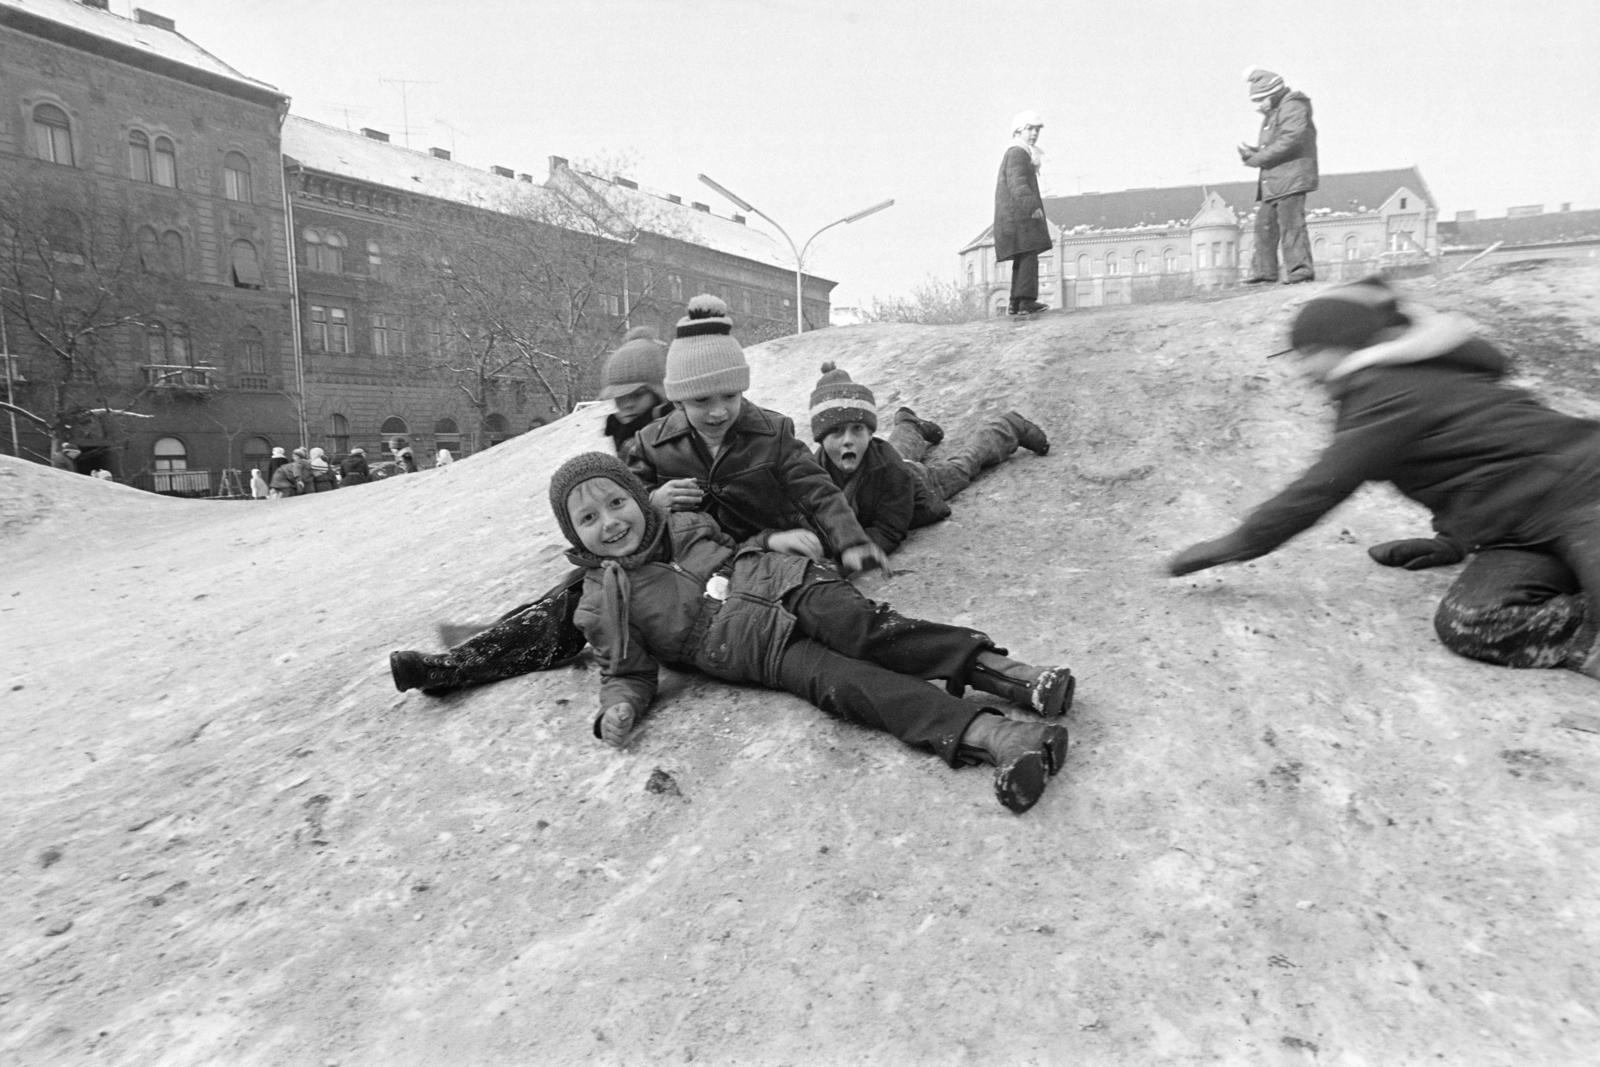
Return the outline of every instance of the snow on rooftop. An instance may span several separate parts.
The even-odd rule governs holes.
[[[0,7],[44,19],[117,45],[142,52],[154,58],[174,63],[259,90],[283,95],[276,87],[243,74],[174,30],[166,29],[154,24],[138,22],[107,10],[91,7],[74,0],[0,0]]]
[[[283,153],[306,167],[398,190],[493,210],[507,210],[532,205],[551,195],[543,185],[512,178],[297,116],[290,115],[283,126]],[[766,233],[645,190],[635,189],[589,174],[580,175],[587,184],[630,217],[647,220],[646,230],[769,266],[792,269],[792,258]],[[636,203],[637,213],[627,210]]]

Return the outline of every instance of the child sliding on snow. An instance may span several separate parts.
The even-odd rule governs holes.
[[[765,549],[759,536],[737,545],[708,514],[657,508],[643,484],[617,458],[588,452],[567,461],[552,477],[549,496],[557,520],[572,545],[571,562],[588,569],[575,620],[595,649],[602,671],[600,710],[593,730],[608,743],[620,746],[656,694],[659,663],[694,667],[721,679],[788,691],[828,711],[936,753],[953,767],[982,761],[996,766],[995,795],[1010,811],[1024,812],[1040,798],[1050,776],[1063,769],[1068,733],[1059,725],[1017,721],[956,697],[967,684],[1054,719],[1070,708],[1074,680],[1066,668],[1036,668],[1010,660],[982,632],[906,617],[866,599],[829,564]],[[923,680],[946,679],[949,693]]]

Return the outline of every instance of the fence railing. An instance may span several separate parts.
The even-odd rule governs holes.
[[[205,366],[175,365],[144,365],[144,371],[148,385],[155,388],[194,391],[210,391],[221,387],[221,374],[217,367]]]
[[[170,471],[148,471],[135,474],[128,483],[137,488],[156,493],[192,496],[210,496],[212,491],[213,475],[210,470],[174,470]]]

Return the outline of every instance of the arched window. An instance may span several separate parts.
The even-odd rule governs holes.
[[[383,256],[381,247],[377,241],[369,240],[366,245],[368,255],[369,275],[374,278],[379,278],[382,273]]]
[[[447,416],[436,421],[434,429],[434,434],[438,448],[447,450],[456,458],[460,458],[461,454],[460,436],[458,426],[455,420]]]
[[[510,434],[507,421],[503,415],[496,413],[488,415],[484,420],[483,427],[488,435],[488,445],[491,447],[500,443],[509,438]]]
[[[267,374],[262,332],[257,327],[246,325],[240,332],[238,341],[239,349],[239,362],[241,373],[249,375],[263,375]]]
[[[154,142],[154,160],[153,179],[155,184],[175,188],[177,184],[175,147],[172,141],[165,137],[157,137]]]
[[[65,111],[53,104],[42,103],[35,106],[32,114],[35,150],[38,157],[48,162],[71,166],[75,163],[72,142],[70,121]]]
[[[223,160],[224,194],[227,199],[247,203],[252,202],[251,172],[249,161],[243,154],[236,152],[228,152]]]
[[[271,443],[266,437],[252,436],[246,440],[243,446],[244,470],[260,470],[265,476],[271,459]]]
[[[136,181],[151,182],[153,173],[149,137],[141,130],[131,130],[129,136],[130,176]]]
[[[409,435],[409,429],[406,420],[397,416],[392,416],[385,419],[380,428],[380,433],[386,440],[396,437],[404,438]]]
[[[1318,237],[1313,244],[1313,257],[1314,261],[1322,261],[1326,260],[1327,254],[1327,243],[1326,239],[1322,237]]]
[[[183,441],[174,437],[161,437],[154,443],[152,457],[152,468],[157,471],[174,471],[187,469],[187,449]]]
[[[1178,268],[1178,255],[1175,249],[1169,247],[1164,249],[1162,253],[1163,267],[1163,271],[1169,273],[1176,272]]]
[[[172,324],[169,333],[169,351],[174,365],[185,366],[193,366],[192,351],[186,328],[182,323]]]
[[[162,234],[160,239],[161,255],[161,272],[174,277],[186,277],[186,263],[182,236],[177,231],[169,230]]]
[[[1346,261],[1356,261],[1359,257],[1359,250],[1358,239],[1355,234],[1349,234],[1344,241],[1344,257]]]
[[[329,416],[329,430],[328,434],[335,455],[348,452],[350,446],[349,441],[349,426],[347,418],[341,414],[335,413]]]
[[[140,266],[146,272],[155,273],[161,270],[161,258],[159,238],[153,227],[145,226],[137,231],[136,240]]]
[[[240,239],[233,242],[231,253],[231,275],[233,287],[252,289],[264,289],[264,281],[255,247],[247,240]]]
[[[1147,253],[1143,249],[1136,251],[1134,258],[1134,265],[1135,273],[1141,275],[1149,273],[1149,262]]]
[[[1087,253],[1081,254],[1077,257],[1077,277],[1082,278],[1089,278],[1092,274],[1092,263],[1091,258]]]
[[[342,251],[347,242],[340,234],[330,231],[321,231],[307,228],[305,232],[307,267],[312,270],[329,273],[342,273]]]
[[[1108,276],[1120,274],[1120,266],[1117,254],[1113,251],[1108,251],[1105,256],[1105,271]]]

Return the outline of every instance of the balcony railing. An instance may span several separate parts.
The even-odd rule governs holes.
[[[128,479],[130,485],[150,492],[197,497],[210,496],[212,492],[213,474],[208,470],[166,470],[141,472]]]
[[[190,392],[210,392],[221,388],[222,376],[218,368],[207,366],[169,365],[144,365],[147,383],[151,388]]]

